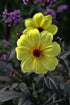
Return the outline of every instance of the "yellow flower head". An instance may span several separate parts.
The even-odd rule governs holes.
[[[18,38],[16,51],[17,57],[18,58],[16,59],[21,60],[21,66],[22,72],[30,72],[32,71],[38,74],[41,73],[45,73],[48,71],[46,70],[51,70],[51,71],[55,69],[55,68],[58,63],[58,61],[56,57],[60,52],[61,50],[60,45],[55,42],[52,42],[53,38],[53,35],[50,33],[46,31],[44,31],[40,33],[37,29],[34,29],[29,31],[28,30],[27,35],[22,35],[20,38],[19,40]]]
[[[34,18],[31,18],[25,19],[25,25],[26,29],[22,32],[25,33],[29,30],[32,29],[38,29],[40,31],[38,32],[47,31],[53,34],[54,35],[55,35],[58,29],[56,25],[52,24],[52,16],[50,15],[45,16],[41,13],[37,13],[32,17]]]

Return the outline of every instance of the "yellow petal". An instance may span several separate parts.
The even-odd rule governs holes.
[[[34,59],[33,64],[33,71],[38,74],[43,73],[43,74],[47,72],[47,67],[45,67],[44,68],[43,63],[41,59]]]
[[[30,55],[30,50],[31,49],[27,48],[20,46],[21,47],[17,47],[16,50],[16,55],[18,60],[24,60],[25,61]]]
[[[34,71],[32,69],[33,62],[33,59],[30,57],[29,56],[26,60],[21,62],[21,69],[23,73]]]
[[[27,36],[29,41],[32,43],[32,47],[39,46],[40,44],[40,34],[38,30],[36,29],[32,29],[34,30],[30,30],[27,34],[29,36]]]
[[[42,21],[41,23],[41,27],[44,27],[42,28],[46,30],[46,28],[52,24],[52,16],[50,15],[47,16],[45,16]]]
[[[34,67],[33,65],[34,69],[33,67],[34,70],[33,71],[38,74],[43,73],[43,74],[47,72],[49,69],[51,71],[55,69],[58,63],[58,60],[54,57],[47,57],[45,56],[44,58],[40,59],[35,59],[33,63]]]
[[[29,19],[25,19],[25,24],[26,28],[30,27],[34,27],[34,26],[33,22],[31,18],[27,18]]]
[[[55,42],[51,42],[50,44],[49,42],[45,48],[45,52],[44,50],[46,56],[50,56],[48,57],[52,56],[51,57],[57,56],[60,52],[61,50],[60,45]]]
[[[32,44],[28,39],[26,35],[21,35],[20,39],[18,39],[17,44],[17,46],[23,46],[29,48],[33,47],[32,46]]]
[[[44,32],[41,32],[41,46],[47,46],[47,43],[51,42],[53,39],[53,35],[50,33],[46,31],[42,31]]]
[[[57,33],[58,29],[59,28],[55,25],[51,25],[46,29],[49,33],[50,32],[54,35]]]
[[[58,60],[54,57],[45,57],[42,62],[43,62],[43,66],[48,68],[47,69],[47,70],[51,70],[50,71],[55,69],[58,63]]]
[[[45,16],[41,13],[36,13],[33,17],[33,22],[36,27],[40,27],[42,21],[44,17]]]

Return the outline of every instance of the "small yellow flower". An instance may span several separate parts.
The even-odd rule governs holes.
[[[27,73],[25,72],[30,72],[32,71],[38,74],[41,73],[45,73],[48,71],[46,70],[51,70],[51,71],[55,69],[55,68],[58,63],[58,61],[56,57],[60,52],[61,50],[60,45],[55,42],[52,42],[53,38],[53,35],[50,33],[46,31],[41,32],[41,34],[37,29],[33,29],[29,31],[28,30],[27,35],[22,35],[20,38],[19,40],[18,38],[16,51],[17,57],[18,58],[16,59],[21,60],[21,66],[22,72]]]
[[[53,34],[54,35],[55,35],[58,29],[56,25],[52,24],[52,16],[50,15],[45,16],[41,13],[37,13],[32,17],[34,18],[31,18],[25,19],[25,25],[26,29],[22,32],[25,33],[29,30],[32,29],[38,29],[39,31],[40,32],[44,31],[44,30],[49,32]]]

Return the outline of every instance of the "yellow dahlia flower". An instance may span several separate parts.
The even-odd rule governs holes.
[[[44,31],[40,33],[37,29],[33,29],[33,30],[28,31],[27,35],[22,35],[20,38],[19,40],[18,38],[16,51],[17,57],[17,59],[23,61],[21,62],[21,66],[22,72],[26,73],[24,72],[30,72],[32,71],[38,74],[41,73],[45,73],[48,71],[46,70],[51,70],[51,71],[55,69],[55,68],[58,63],[58,61],[56,57],[60,52],[61,50],[60,45],[55,42],[52,42],[53,38],[53,35],[50,33],[46,31]]]
[[[31,29],[35,29],[35,28],[39,30],[39,32],[45,31],[44,30],[49,32],[53,34],[54,35],[55,35],[58,29],[56,25],[52,24],[52,16],[50,15],[45,16],[41,13],[37,13],[32,17],[34,18],[31,18],[25,19],[25,25],[26,29],[22,32],[25,33],[29,30]]]

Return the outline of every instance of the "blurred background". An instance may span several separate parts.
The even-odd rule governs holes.
[[[49,6],[47,5],[51,3],[46,3],[47,0],[41,1],[43,0],[37,0],[34,2],[30,0],[9,0],[11,1],[7,0],[2,0],[2,2],[0,4],[0,40],[4,39],[4,38],[10,41],[12,41],[11,38],[11,37],[15,37],[14,40],[14,42],[11,43],[14,43],[15,42],[16,38],[16,34],[15,31],[22,31],[24,28],[24,19],[29,18],[27,17],[32,17],[35,13],[40,12],[45,13],[46,16],[46,14],[50,14],[54,15],[55,14],[50,12],[52,11],[46,12],[45,12],[47,8],[53,9],[54,10],[56,14],[55,21],[52,22],[55,22],[55,25],[56,23],[59,29],[58,32],[56,36],[58,35],[58,36],[62,37],[62,40],[67,44],[65,45],[69,45],[70,41],[70,18],[69,20],[70,14],[70,1],[68,0],[53,0],[54,2],[50,5],[52,6]],[[16,25],[18,26],[12,25],[10,26],[12,27],[7,27],[8,25],[3,22],[5,22],[3,17],[3,13],[5,10],[6,9],[7,9],[9,13],[14,11],[16,8],[16,10],[19,9],[21,14],[21,18],[20,20],[21,22]],[[61,7],[61,9],[59,12],[58,7],[62,5],[66,5],[69,7],[65,8],[67,7]]]

